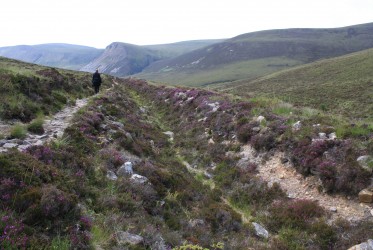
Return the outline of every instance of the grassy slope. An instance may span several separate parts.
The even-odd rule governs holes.
[[[299,117],[281,117],[273,114],[268,108],[253,100],[249,102],[233,101],[223,95],[196,89],[155,87],[134,79],[118,79],[119,85],[112,90],[94,97],[86,108],[77,113],[73,124],[67,129],[63,138],[42,146],[36,146],[23,153],[16,150],[0,155],[0,189],[2,193],[0,200],[0,233],[7,232],[7,237],[0,242],[0,248],[55,249],[123,248],[136,249],[155,249],[160,246],[176,247],[186,242],[196,249],[197,245],[216,250],[213,244],[224,243],[226,249],[344,249],[372,237],[372,222],[367,221],[351,225],[346,220],[337,225],[326,223],[328,216],[315,202],[288,199],[276,184],[271,187],[255,175],[255,163],[248,162],[249,167],[238,166],[240,143],[233,139],[237,135],[239,142],[246,143],[252,136],[252,146],[263,152],[278,147],[292,149],[301,146],[302,152],[313,145],[305,138],[316,135],[325,129],[311,126],[298,132],[294,132],[288,122]],[[325,171],[343,185],[328,186],[337,192],[357,192],[345,184],[365,185],[369,178],[360,168],[358,174],[342,171],[354,168],[355,151],[337,140],[312,153],[304,152],[310,163],[319,162],[326,163],[336,157],[336,164],[328,166],[334,171]],[[124,176],[113,182],[107,178],[108,171],[116,172],[126,160],[134,161],[134,172],[149,178],[150,184],[139,184]],[[137,246],[121,245],[116,236],[119,230],[143,236],[145,240]],[[269,231],[272,238],[264,240],[256,236],[251,221],[261,222]],[[253,118],[259,110],[268,120],[260,125]],[[194,166],[194,171],[187,171],[181,160],[185,160]],[[163,133],[171,129],[175,134],[173,142]],[[244,221],[236,211],[245,211],[250,220]],[[324,153],[329,147],[333,147],[333,151],[326,160]],[[211,103],[219,103],[219,110],[212,111]],[[252,131],[253,126],[261,126],[261,132]],[[205,171],[211,174],[210,178],[204,175]],[[341,170],[336,167],[345,164]]]
[[[91,75],[86,73],[52,68],[22,62],[10,59],[0,58],[0,97],[2,101],[0,105],[0,120],[19,119],[23,121],[28,121],[36,117],[37,113],[47,114],[56,112],[64,105],[70,101],[87,96],[92,94],[92,89],[90,85]]]
[[[223,91],[228,92],[243,96],[257,95],[261,95],[269,97],[277,97],[297,105],[307,106],[329,110],[349,117],[358,118],[373,118],[373,72],[372,68],[373,62],[373,50],[371,49],[340,57],[329,59],[282,71],[254,80],[244,80],[222,85],[217,88]]]
[[[160,61],[151,65],[140,74],[135,76],[153,81],[159,81],[167,83],[200,86],[222,82],[248,78],[250,79],[301,64],[307,63],[324,58],[329,58],[346,54],[373,47],[372,37],[373,33],[372,24],[360,25],[335,29],[299,29],[273,30],[244,34],[228,40],[167,60]],[[231,73],[232,67],[237,72]],[[260,71],[253,70],[260,67]],[[209,72],[207,78],[205,72]]]
[[[186,41],[168,44],[148,45],[141,46],[143,47],[158,51],[160,53],[165,57],[171,57],[178,56],[185,53],[216,43],[221,42],[224,40],[222,39],[211,39],[207,40],[198,40]]]

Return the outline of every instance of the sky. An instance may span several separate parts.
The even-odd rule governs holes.
[[[0,4],[0,47],[19,45],[30,45],[50,43],[65,43],[89,46],[97,48],[104,48],[113,42],[122,42],[140,45],[161,44],[192,40],[229,38],[246,33],[264,30],[290,28],[333,28],[373,22],[373,0],[227,0],[2,0]]]

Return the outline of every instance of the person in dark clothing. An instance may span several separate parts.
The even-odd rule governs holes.
[[[101,85],[102,81],[100,74],[98,71],[98,70],[97,68],[94,74],[93,73],[92,82],[92,86],[94,87],[95,93],[96,95],[99,91],[100,85]]]

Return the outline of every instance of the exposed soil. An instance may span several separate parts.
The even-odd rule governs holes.
[[[371,213],[373,206],[369,204],[360,203],[356,197],[350,197],[346,198],[340,195],[329,195],[321,191],[320,192],[321,182],[316,176],[305,177],[295,171],[289,162],[284,163],[280,160],[284,158],[283,153],[278,152],[268,160],[262,163],[261,159],[261,155],[256,154],[254,149],[249,145],[244,145],[242,149],[241,155],[243,159],[249,159],[258,163],[258,176],[259,176],[270,185],[277,182],[290,198],[305,199],[316,201],[321,206],[331,213],[331,220],[342,218],[352,222],[368,218],[373,218]]]

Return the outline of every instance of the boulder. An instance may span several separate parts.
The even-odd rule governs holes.
[[[132,176],[133,174],[133,170],[132,163],[130,162],[125,162],[119,169],[117,172],[117,175],[120,176],[125,176],[127,175]]]
[[[269,234],[267,230],[264,227],[257,223],[253,222],[252,225],[254,226],[256,235],[259,237],[267,239],[269,238]]]
[[[116,240],[119,246],[120,245],[126,245],[128,244],[133,245],[137,245],[143,242],[143,237],[137,235],[122,231],[120,231],[115,234],[115,236]]]
[[[148,179],[145,177],[137,174],[133,174],[130,179],[131,180],[136,183],[140,184],[144,184],[144,183],[148,182]]]
[[[372,191],[368,189],[362,189],[364,190],[360,191],[358,197],[359,195],[359,201],[365,203],[372,203],[373,201],[373,191]]]

